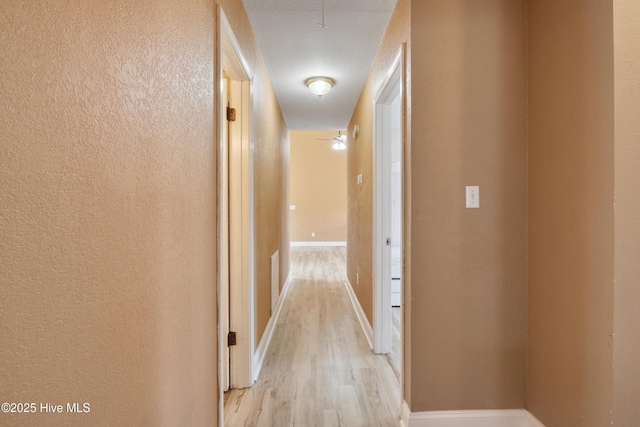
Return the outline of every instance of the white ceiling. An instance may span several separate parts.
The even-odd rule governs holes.
[[[288,128],[292,130],[329,130],[346,129],[397,0],[324,0],[325,28],[321,28],[322,16],[322,0],[243,0],[260,49],[264,58],[271,80]],[[336,82],[331,92],[320,99],[311,93],[305,85],[306,79],[316,76],[330,77]]]

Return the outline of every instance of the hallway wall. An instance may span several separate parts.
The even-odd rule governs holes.
[[[371,275],[373,268],[373,249],[372,245],[373,233],[372,217],[373,207],[373,111],[374,96],[386,77],[403,43],[409,43],[410,27],[410,0],[398,0],[397,4],[372,66],[371,70],[355,109],[347,131],[347,192],[348,196],[347,261],[347,276],[370,323],[373,319],[373,279]],[[357,140],[353,138],[354,125],[359,125],[361,131]],[[363,186],[357,186],[357,174],[363,174]],[[356,274],[360,274],[360,283],[357,284]],[[407,46],[406,52],[411,52]],[[410,63],[409,57],[406,63]]]
[[[217,421],[216,324],[216,182],[215,127],[213,101],[214,3],[210,1],[162,0],[129,2],[117,0],[106,2],[0,1],[0,277],[0,393],[3,402],[49,402],[66,406],[66,402],[89,402],[90,414],[0,414],[1,426],[60,426],[64,425],[211,426]]]
[[[296,130],[291,132],[291,170],[289,179],[290,193],[290,203],[297,208],[290,212],[292,242],[346,242],[347,185],[346,164],[347,151],[333,150],[331,139],[336,135],[336,131],[329,130],[319,131]]]
[[[640,276],[640,193],[637,186],[640,181],[640,81],[640,48],[640,3],[633,0],[613,1],[614,45],[614,100],[615,117],[614,124],[615,146],[614,157],[615,171],[614,180],[615,184],[614,231],[615,237],[614,254],[614,352],[613,426],[629,426],[637,424],[640,419],[640,351],[640,290],[638,284]]]
[[[256,334],[255,347],[257,347],[271,316],[271,271],[270,257],[278,249],[280,256],[280,287],[282,288],[289,272],[289,203],[288,186],[290,146],[289,133],[287,129],[272,87],[268,73],[248,19],[242,0],[218,0],[236,37],[253,76],[252,93],[253,122],[251,131],[254,139],[254,205],[256,238],[255,243],[255,328]]]
[[[527,407],[545,426],[582,427],[610,425],[612,394],[613,262],[614,250],[613,217],[614,187],[613,22],[611,2],[573,0],[569,1],[533,0],[529,2],[529,293]]]
[[[411,389],[410,407],[412,411],[472,409],[523,408],[525,404],[527,250],[527,135],[526,0],[415,0],[411,6],[411,41],[413,48],[411,69],[412,95],[411,186],[409,190],[411,223],[411,300],[411,342],[411,376],[404,379]],[[480,209],[465,209],[465,185],[480,185]]]
[[[398,0],[396,6],[373,63],[367,80],[357,103],[346,134],[348,138],[347,169],[347,277],[371,325],[373,325],[373,248],[372,244],[373,236],[373,108],[374,99],[401,48],[405,43],[405,70],[411,67],[411,0]],[[411,96],[411,83],[409,73],[405,71],[406,77],[405,95],[406,99],[405,114],[405,158],[410,157],[411,125],[411,113],[409,108]],[[411,378],[411,364],[409,363],[411,343],[407,340],[405,344],[405,378]],[[410,276],[404,276],[405,288],[404,301],[410,301]],[[410,399],[409,383],[405,381],[404,397]],[[410,228],[405,213],[405,236],[409,236]],[[359,126],[360,131],[357,139],[352,138],[355,125]],[[407,303],[404,307],[405,319],[411,311],[411,305]],[[363,175],[363,186],[356,185],[358,173]],[[405,322],[405,337],[410,331],[410,324]],[[409,181],[405,182],[405,193],[410,185]],[[409,164],[405,173],[410,174]]]

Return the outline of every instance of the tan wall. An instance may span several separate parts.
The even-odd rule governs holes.
[[[527,401],[528,409],[548,427],[603,426],[611,423],[612,352],[613,220],[613,56],[612,3],[596,1],[573,1],[533,0],[529,2],[529,296]]]
[[[347,162],[348,225],[347,236],[347,275],[370,323],[373,317],[372,247],[373,177],[373,104],[376,93],[382,84],[403,44],[409,42],[410,26],[410,0],[398,0],[397,5],[384,36],[346,133],[348,137]],[[360,135],[355,141],[352,135],[355,124],[360,126]],[[357,174],[363,174],[363,186],[357,186]],[[357,274],[361,275],[359,286],[356,279]]]
[[[271,287],[270,283],[271,255],[278,249],[280,254],[280,286],[284,284],[289,272],[289,244],[288,177],[287,164],[289,157],[289,135],[272,88],[267,70],[256,42],[245,10],[241,0],[220,0],[219,2],[231,26],[253,76],[252,93],[253,106],[252,127],[254,142],[254,181],[255,243],[255,321],[256,335],[255,346],[257,347],[271,315]]]
[[[290,212],[291,222],[291,241],[326,241],[331,242],[346,241],[347,185],[346,162],[347,152],[332,149],[331,139],[336,135],[336,131],[291,131],[291,158],[289,183],[290,187],[290,203],[297,208]],[[316,233],[313,238],[311,232]]]
[[[615,215],[614,308],[614,387],[613,426],[630,426],[638,424],[640,417],[640,343],[640,289],[638,282],[640,275],[640,193],[637,186],[640,181],[640,79],[640,52],[638,45],[640,38],[640,3],[630,0],[613,2],[615,90]]]
[[[466,409],[519,408],[525,405],[526,304],[527,109],[526,90],[526,2],[509,0],[414,0],[411,12],[412,74],[412,120],[410,209],[411,221],[411,377],[406,379],[411,388],[411,411]],[[465,209],[465,185],[480,185],[480,209]]]
[[[0,1],[0,262],[0,393],[3,402],[90,402],[90,414],[0,414],[1,426],[60,426],[64,425],[209,426],[217,422],[215,226],[216,160],[214,137],[213,81],[214,3],[205,1],[122,1],[102,2]]]
[[[411,155],[411,77],[409,72],[411,65],[411,0],[398,0],[394,11],[373,63],[368,77],[355,109],[346,133],[348,137],[347,170],[347,276],[371,325],[373,325],[373,191],[373,108],[374,98],[385,80],[401,48],[405,53],[405,87],[404,126],[405,176],[410,176],[411,164],[407,162]],[[404,324],[404,399],[411,402],[411,330],[410,315],[412,308],[410,304],[405,304],[403,308]],[[403,301],[411,301],[410,250],[410,237],[411,228],[408,211],[411,201],[405,198],[404,239],[405,263],[404,290]],[[355,124],[359,126],[360,132],[357,141],[352,137]],[[404,184],[404,193],[408,194],[411,184],[405,177]],[[363,175],[363,186],[356,185],[358,173]]]
[[[5,400],[29,402],[90,402],[91,413],[83,415],[44,415],[20,416],[0,415],[2,425],[67,425],[80,419],[86,425],[211,425],[217,423],[216,313],[216,156],[214,100],[215,2],[165,1],[82,5],[78,4],[5,2],[0,5],[0,47],[1,141],[0,232],[2,297],[0,315],[3,324],[0,392]],[[281,284],[288,274],[288,134],[240,1],[222,2],[254,75],[255,209],[268,215],[256,215],[256,320],[259,340],[270,315],[269,264],[271,252],[281,249]]]

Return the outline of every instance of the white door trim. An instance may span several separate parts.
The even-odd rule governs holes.
[[[231,286],[229,294],[230,310],[229,328],[237,333],[237,345],[231,348],[230,353],[231,362],[230,381],[232,389],[250,387],[253,383],[253,360],[255,344],[254,319],[254,220],[253,155],[251,117],[252,99],[251,95],[252,75],[235,36],[220,4],[218,10],[217,46],[216,79],[218,98],[217,136],[218,140],[218,214],[221,219],[223,210],[229,208],[222,205],[222,193],[225,189],[223,173],[223,161],[220,156],[224,151],[223,129],[226,124],[226,100],[223,96],[223,80],[225,72],[240,91],[238,95],[240,105],[236,107],[238,120],[236,134],[240,132],[240,144],[235,153],[236,170],[240,166],[239,183],[239,200],[235,202],[240,210],[241,226],[234,232],[240,235],[239,239],[233,238],[234,242],[238,241],[240,245],[235,260],[231,258],[231,270],[235,269],[238,282]],[[218,295],[218,358],[219,396],[219,425],[224,426],[223,401],[223,349],[227,347],[227,335],[222,329],[224,323],[222,318],[229,314],[223,312],[223,302],[219,299],[224,297],[223,269],[219,268],[217,289]],[[224,261],[222,254],[225,248],[220,237],[218,247],[218,264]],[[222,227],[226,225],[218,219],[218,236],[223,236]],[[230,163],[234,161],[234,153],[230,153]]]
[[[405,97],[404,90],[404,43],[394,61],[374,100],[374,138],[373,161],[373,204],[374,208],[373,215],[373,255],[374,309],[373,316],[374,352],[380,354],[389,353],[391,348],[391,281],[384,278],[391,278],[390,246],[386,245],[386,239],[391,237],[390,195],[391,191],[391,149],[389,144],[385,144],[386,130],[384,125],[385,111],[399,93],[401,109],[404,110]],[[404,111],[401,111],[401,141],[404,141]],[[404,244],[401,251],[401,265],[404,265]],[[401,176],[404,176],[404,165],[401,163]],[[402,144],[402,158],[404,158],[404,144]]]

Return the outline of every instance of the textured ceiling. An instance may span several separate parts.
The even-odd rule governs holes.
[[[244,4],[265,62],[288,128],[294,130],[346,129],[369,72],[374,57],[395,6],[396,0],[324,0],[325,29],[321,27],[322,17],[322,0],[244,0]],[[331,77],[336,83],[330,93],[320,98],[312,94],[304,84],[307,79],[316,76]]]

